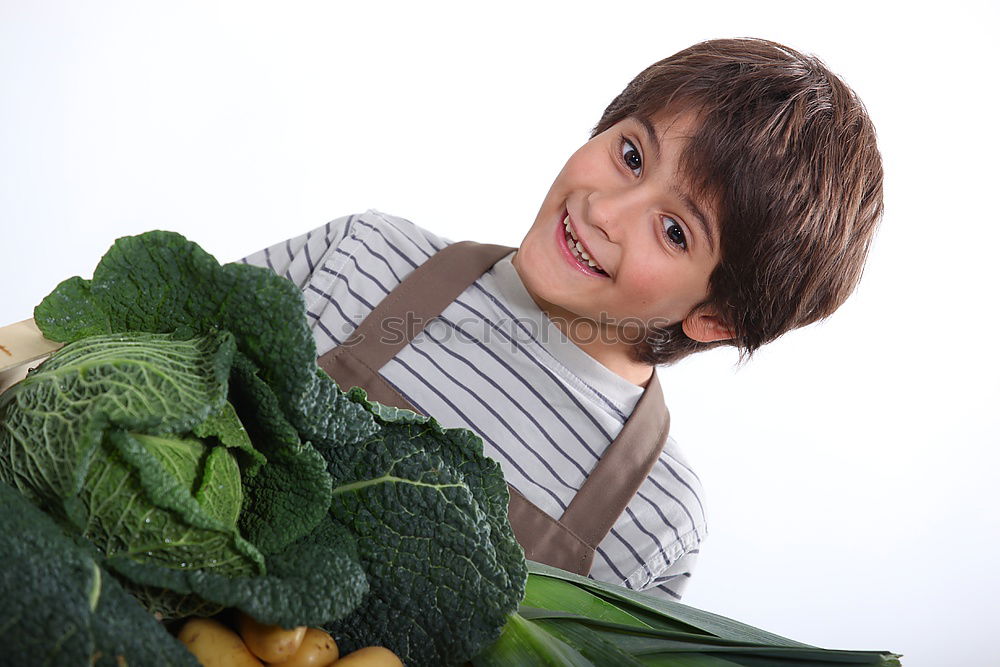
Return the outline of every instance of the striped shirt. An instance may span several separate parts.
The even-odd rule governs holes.
[[[511,261],[513,251],[478,279],[380,370],[379,374],[417,408],[436,419],[443,426],[469,428],[483,438],[485,454],[498,461],[509,484],[548,514],[558,519],[633,410],[644,390],[600,364],[564,335],[533,302]],[[319,356],[341,344],[389,292],[432,254],[452,243],[403,219],[371,210],[363,214],[345,217],[246,257],[243,262],[267,267],[297,284],[303,293]],[[690,576],[706,526],[701,484],[670,437],[653,470],[596,551],[590,577],[679,600]]]

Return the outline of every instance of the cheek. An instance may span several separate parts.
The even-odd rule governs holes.
[[[626,293],[628,301],[635,306],[647,309],[661,307],[668,303],[668,290],[663,287],[669,284],[669,280],[656,272],[638,270],[632,279],[627,281]]]
[[[567,173],[577,182],[583,184],[592,183],[602,177],[609,168],[606,154],[602,151],[581,151],[574,155],[566,166]]]
[[[560,174],[560,180],[571,186],[585,186],[593,183],[596,177],[608,168],[606,151],[596,149],[592,146],[586,145],[571,156],[564,166]]]
[[[682,318],[690,304],[688,296],[694,293],[686,278],[670,272],[650,270],[638,270],[627,284],[626,291],[631,308],[646,319],[666,319],[672,321]]]

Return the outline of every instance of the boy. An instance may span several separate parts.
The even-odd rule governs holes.
[[[819,61],[769,41],[742,39],[702,42],[644,70],[610,103],[587,143],[567,160],[518,249],[454,244],[405,220],[372,211],[342,219],[246,258],[286,276],[302,288],[324,368],[343,385],[359,384],[390,403],[432,415],[444,426],[471,428],[483,438],[485,453],[500,462],[511,490],[511,523],[528,556],[633,588],[680,599],[706,531],[701,485],[671,438],[654,367],[721,344],[739,348],[743,360],[784,333],[828,316],[847,298],[858,280],[882,210],[882,171],[873,128],[857,96]]]

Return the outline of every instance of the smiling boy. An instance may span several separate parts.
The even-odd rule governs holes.
[[[709,278],[719,262],[718,231],[709,207],[695,203],[680,167],[680,156],[698,124],[695,116],[691,113],[652,120],[629,117],[595,137],[572,155],[555,180],[534,223],[512,260],[533,299],[577,344],[605,366],[637,385],[646,386],[654,367],[633,358],[636,330],[645,331],[654,321],[663,325],[683,321],[686,335],[703,343],[732,338],[731,332],[710,307],[697,308],[708,296]],[[578,256],[598,265],[596,272],[579,262]],[[580,319],[594,326],[571,326]],[[583,250],[572,248],[570,240],[578,242]]]
[[[846,299],[858,281],[882,210],[882,168],[871,123],[855,94],[817,59],[765,40],[709,40],[644,69],[607,108],[588,141],[571,156],[554,181],[519,248],[450,242],[404,219],[373,212],[343,218],[245,258],[284,275],[302,288],[322,367],[343,385],[359,384],[383,402],[431,415],[445,426],[470,428],[483,438],[485,453],[500,463],[511,492],[510,520],[527,556],[629,587],[680,598],[707,530],[700,482],[672,438],[655,367],[722,344],[736,347],[744,358],[784,333],[828,316]],[[399,325],[418,323],[399,341]]]

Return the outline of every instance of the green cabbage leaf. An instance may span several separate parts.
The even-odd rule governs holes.
[[[375,435],[349,448],[320,448],[328,460],[334,486],[331,515],[355,534],[362,563],[369,575],[372,590],[355,612],[327,626],[334,636],[343,636],[346,650],[379,643],[406,657],[406,664],[439,665],[475,655],[481,648],[497,638],[507,618],[523,597],[527,573],[523,551],[514,537],[507,517],[508,491],[498,463],[482,454],[482,440],[467,429],[444,429],[434,419],[368,401],[365,392],[356,386],[347,395],[371,413],[380,427]]]
[[[83,666],[114,667],[121,665],[161,665],[165,667],[197,667],[198,663],[182,644],[173,637],[111,576],[102,568],[100,555],[88,545],[76,542],[47,514],[31,503],[12,486],[0,483],[0,570],[0,634],[3,640],[3,664],[45,667]]]

